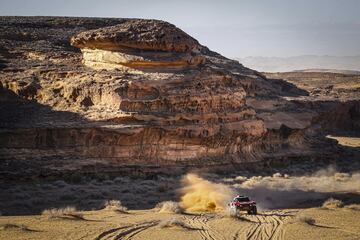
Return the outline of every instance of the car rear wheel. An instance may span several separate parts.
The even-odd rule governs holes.
[[[252,215],[256,215],[257,213],[257,208],[258,207],[254,206],[249,209],[251,210],[248,210],[248,214]]]
[[[253,208],[253,214],[256,215],[257,215],[257,207],[255,205]]]

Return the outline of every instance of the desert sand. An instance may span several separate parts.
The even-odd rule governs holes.
[[[136,210],[125,213],[120,213],[110,210],[87,211],[83,213],[84,219],[61,218],[51,219],[39,215],[25,216],[0,217],[1,228],[0,233],[0,239],[111,239],[215,239],[344,239],[360,239],[360,231],[360,205],[357,205],[357,209],[343,208],[328,210],[318,208],[300,209],[287,209],[262,211],[255,216],[245,214],[239,219],[228,217],[222,212],[186,213],[182,214],[166,213],[160,213],[156,210]],[[308,217],[315,220],[315,223],[306,223],[302,217]]]
[[[243,176],[224,179],[220,182],[213,182],[200,177],[194,174],[188,174],[181,179],[182,187],[177,190],[179,203],[172,201],[162,202],[151,209],[143,210],[129,210],[116,200],[105,203],[102,209],[87,211],[80,211],[70,207],[45,210],[42,214],[34,215],[4,216],[0,217],[0,239],[157,239],[282,239],[360,239],[360,204],[350,204],[359,200],[359,173],[348,174],[335,172],[328,170],[304,177],[292,177],[278,173],[272,176],[247,178]],[[249,215],[244,212],[234,216],[230,215],[227,204],[236,192],[245,192],[246,188],[259,201],[257,205],[260,210],[257,215]],[[321,205],[317,201],[327,196],[336,195],[344,197],[344,202],[331,198]],[[270,208],[275,205],[284,206],[291,203],[301,208]],[[354,194],[349,199],[345,194]],[[138,201],[134,195],[133,202]]]

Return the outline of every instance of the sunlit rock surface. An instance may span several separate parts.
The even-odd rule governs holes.
[[[173,25],[166,22],[155,20],[131,19],[117,25],[100,29],[83,32],[71,38],[71,45],[81,48],[83,55],[83,61],[86,66],[97,68],[129,70],[134,69],[155,70],[159,71],[169,69],[181,69],[198,65],[204,63],[205,58],[199,54],[202,47],[197,41]]]

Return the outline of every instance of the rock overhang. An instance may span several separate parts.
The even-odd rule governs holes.
[[[195,67],[205,62],[205,58],[201,53],[202,46],[193,38],[172,24],[158,20],[132,19],[127,19],[120,24],[113,26],[82,32],[71,38],[71,44],[76,47],[80,48],[83,54],[83,63],[87,66],[94,68],[107,69],[119,69],[126,70],[133,69],[146,70],[153,69],[158,71],[182,69],[191,67]]]

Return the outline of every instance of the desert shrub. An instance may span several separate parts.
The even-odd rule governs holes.
[[[5,223],[7,224],[4,224],[0,225],[0,230],[16,230],[29,231],[29,228],[26,226],[22,224],[21,225],[17,224]]]
[[[223,178],[223,182],[228,183],[233,183],[234,181],[234,179],[232,178]]]
[[[235,179],[235,181],[241,183],[246,181],[247,179],[247,177],[241,176],[237,176]]]
[[[104,209],[108,210],[117,211],[123,213],[127,213],[128,210],[127,207],[123,206],[120,200],[107,200],[109,201],[105,201],[104,205]]]
[[[322,208],[325,209],[333,209],[340,208],[344,206],[343,202],[341,200],[333,199],[335,198],[331,198],[327,200],[323,203]]]
[[[56,208],[44,210],[42,213],[43,216],[45,216],[50,219],[53,218],[65,218],[80,219],[84,219],[83,216],[84,215],[75,209],[77,208],[68,206],[69,207],[61,208]]]
[[[274,175],[273,173],[273,178],[281,178],[282,176],[282,174],[280,173],[275,173]]]
[[[345,182],[350,180],[351,179],[351,175],[347,173],[338,173],[338,172],[334,174],[334,177],[335,181]]]
[[[310,225],[315,225],[315,221],[316,222],[314,218],[307,216],[299,216],[295,219],[297,222],[304,223]]]
[[[157,204],[155,208],[159,209],[159,212],[164,213],[182,213],[183,211],[184,210],[180,207],[179,203],[172,201],[165,201]]]

